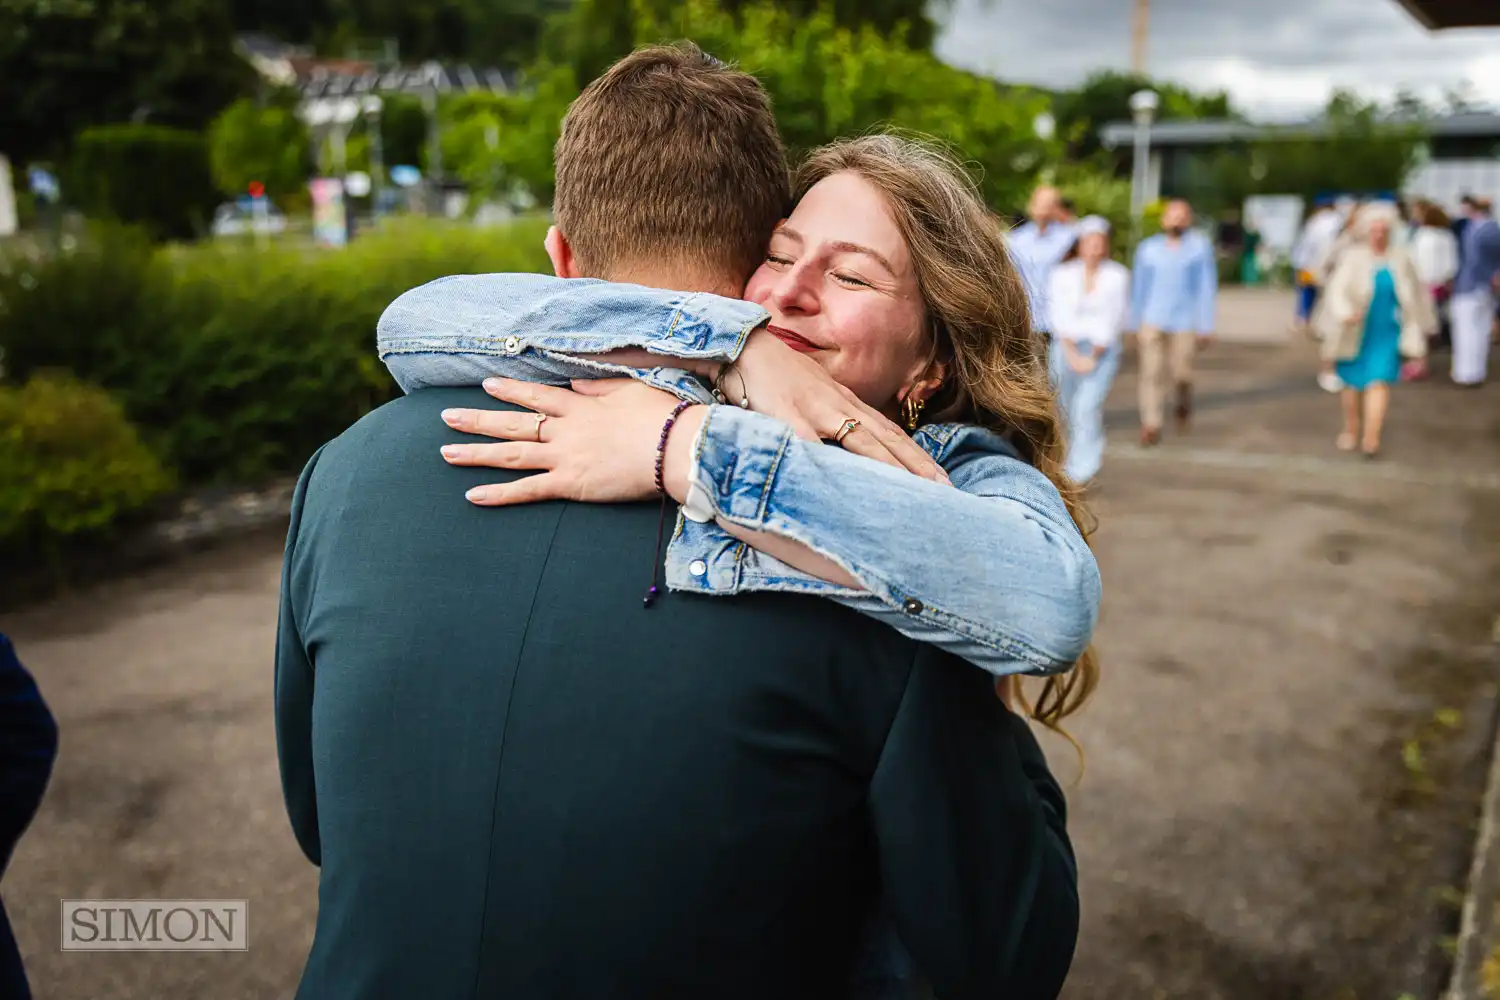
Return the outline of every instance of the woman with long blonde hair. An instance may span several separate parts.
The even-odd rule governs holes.
[[[720,595],[775,589],[826,596],[963,657],[996,676],[996,692],[1008,705],[1055,729],[1088,699],[1099,677],[1090,643],[1101,587],[1076,486],[1063,473],[1064,433],[1041,346],[1032,335],[1026,290],[1005,248],[1001,227],[961,164],[934,145],[884,134],[838,142],[813,152],[798,171],[793,209],[771,235],[764,262],[742,291],[765,311],[748,327],[716,309],[714,297],[627,285],[508,275],[469,276],[410,291],[387,310],[379,329],[382,356],[404,389],[486,380],[490,395],[539,411],[534,421],[468,409],[445,415],[451,427],[524,445],[452,445],[443,454],[453,464],[546,469],[541,475],[470,492],[471,503],[497,505],[553,499],[610,502],[664,496],[682,505],[665,560],[666,581],[673,590]],[[902,994],[911,985],[895,944],[860,979],[859,996]],[[621,489],[641,480],[636,457],[653,446],[658,457],[654,489]],[[640,427],[654,438],[662,410],[672,410],[659,439],[622,445],[620,427]],[[1037,797],[1060,832],[1060,796],[1048,776]],[[1027,674],[1046,677],[1033,703],[1020,693],[1017,678]],[[558,274],[570,273],[555,233],[548,242]],[[571,389],[521,383],[553,381],[573,380]]]

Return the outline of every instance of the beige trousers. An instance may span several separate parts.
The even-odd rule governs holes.
[[[1143,325],[1139,331],[1138,342],[1140,356],[1139,407],[1142,427],[1159,429],[1163,426],[1166,397],[1169,390],[1174,384],[1191,384],[1193,376],[1193,361],[1196,348],[1196,335],[1190,332],[1166,333],[1159,328]]]

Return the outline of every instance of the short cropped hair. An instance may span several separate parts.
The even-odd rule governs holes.
[[[582,274],[606,278],[645,263],[679,262],[746,280],[762,261],[771,231],[790,208],[790,175],[768,94],[756,79],[717,60],[690,43],[640,49],[617,62],[583,91],[567,111],[555,150],[556,174],[555,217]]]

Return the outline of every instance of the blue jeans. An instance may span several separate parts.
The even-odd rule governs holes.
[[[1298,319],[1304,322],[1309,321],[1319,293],[1319,286],[1310,284],[1299,284],[1298,291],[1297,310],[1296,314]]]
[[[1062,344],[1054,339],[1050,352],[1051,373],[1066,424],[1068,444],[1065,471],[1071,480],[1081,483],[1088,482],[1096,476],[1102,464],[1106,441],[1103,417],[1103,408],[1119,367],[1122,349],[1117,341],[1099,358],[1095,369],[1087,374],[1076,373],[1068,366]]]

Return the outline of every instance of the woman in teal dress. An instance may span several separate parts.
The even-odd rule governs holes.
[[[1357,445],[1369,459],[1379,454],[1391,386],[1399,381],[1403,356],[1414,359],[1426,357],[1427,334],[1436,328],[1436,317],[1430,294],[1417,275],[1413,262],[1402,248],[1392,245],[1391,236],[1398,217],[1393,207],[1377,204],[1366,207],[1360,218],[1363,239],[1342,254],[1324,291],[1328,301],[1322,333],[1325,359],[1336,362],[1336,371],[1342,382],[1343,429],[1337,440],[1338,449],[1351,452]]]
[[[1399,349],[1401,325],[1395,280],[1388,263],[1382,260],[1375,269],[1373,293],[1365,319],[1359,351],[1352,360],[1337,362],[1336,372],[1348,390],[1365,391],[1378,382],[1387,385],[1398,381],[1401,358]]]

